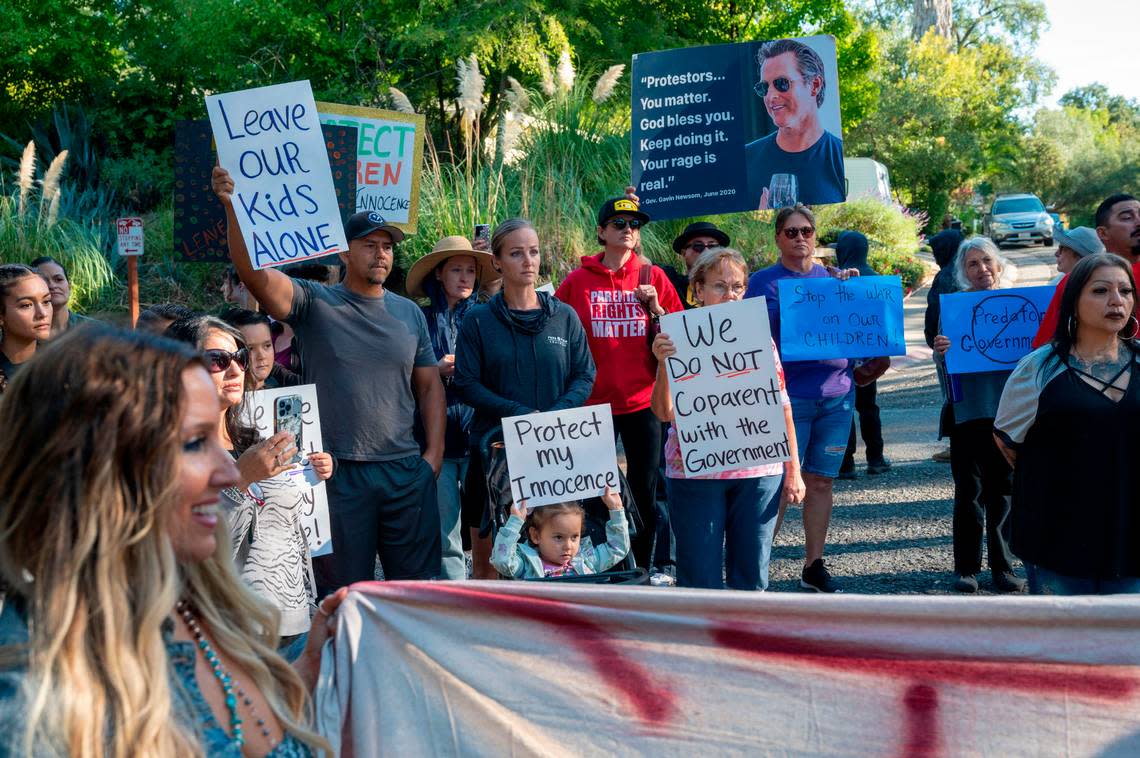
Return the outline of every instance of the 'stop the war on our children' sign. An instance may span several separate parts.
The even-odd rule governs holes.
[[[254,268],[264,268],[348,250],[316,106],[308,80],[206,97],[206,104],[221,166],[229,170],[234,182],[233,207]]]
[[[952,374],[1011,370],[1023,356],[1032,351],[1032,343],[1055,289],[1052,285],[946,294],[941,296],[941,331],[952,343],[946,354],[947,370]]]
[[[665,361],[674,412],[674,423],[686,477],[698,477],[781,462],[790,457],[781,383],[776,365],[765,298],[759,297],[665,315],[661,319],[662,332],[668,334],[678,352]]]
[[[905,355],[903,290],[899,276],[859,276],[844,280],[832,277],[818,278],[787,278],[778,281],[780,313],[780,351],[783,360],[790,361],[859,358]]]
[[[608,485],[615,493],[620,491],[611,409],[608,403],[504,418],[502,424],[512,498],[517,503],[525,498],[528,509],[567,501],[601,496]]]

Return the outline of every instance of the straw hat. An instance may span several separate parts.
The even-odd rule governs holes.
[[[428,297],[422,286],[424,278],[431,275],[435,268],[449,258],[459,255],[469,256],[475,258],[478,268],[477,278],[480,285],[502,277],[492,266],[493,255],[488,252],[475,250],[468,239],[462,236],[449,236],[437,241],[431,252],[418,259],[411,267],[405,279],[405,290],[408,296],[414,298]]]

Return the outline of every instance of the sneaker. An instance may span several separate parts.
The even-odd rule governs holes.
[[[954,583],[953,588],[956,592],[963,593],[973,593],[977,591],[979,587],[976,577],[973,575],[958,575]]]
[[[650,575],[649,582],[650,586],[660,586],[671,587],[676,585],[676,579],[670,574],[663,572],[654,572]]]
[[[837,478],[841,480],[854,480],[857,478],[854,463],[849,466],[845,465],[838,471]]]
[[[1026,585],[1026,580],[1018,577],[1011,572],[1007,571],[998,572],[994,571],[992,575],[995,588],[1000,592],[1005,593],[1013,593],[1022,592]]]
[[[937,462],[948,463],[951,461],[951,456],[950,449],[948,448],[932,455],[932,460]]]
[[[814,592],[833,593],[838,592],[839,588],[833,580],[822,558],[816,560],[811,564],[803,569],[800,582],[800,587]]]
[[[885,473],[891,469],[892,465],[891,461],[885,457],[877,461],[868,461],[867,468],[868,475],[875,476]]]

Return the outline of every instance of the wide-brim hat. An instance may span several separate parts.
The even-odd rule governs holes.
[[[604,226],[609,219],[622,214],[629,215],[639,219],[643,225],[651,220],[649,215],[641,211],[638,203],[628,197],[607,199],[599,209],[597,217],[598,226]]]
[[[684,247],[694,238],[703,236],[712,237],[723,247],[729,246],[730,240],[729,236],[710,222],[695,222],[688,225],[680,235],[675,238],[672,244],[673,250],[679,254]]]
[[[349,242],[366,236],[375,231],[384,231],[390,235],[393,244],[403,241],[405,235],[403,231],[385,220],[381,214],[375,211],[362,211],[352,215],[346,223],[344,229],[346,238]]]
[[[1087,256],[1106,252],[1105,246],[1094,229],[1087,227],[1076,227],[1068,230],[1054,229],[1053,236],[1055,244],[1059,247],[1068,248],[1082,258]]]
[[[492,267],[493,257],[491,253],[474,249],[470,240],[462,236],[455,235],[442,238],[433,247],[432,251],[413,263],[405,279],[405,291],[409,297],[418,298],[428,297],[422,286],[424,279],[448,258],[460,255],[474,257],[478,267],[478,282],[482,284],[499,279],[502,275]]]

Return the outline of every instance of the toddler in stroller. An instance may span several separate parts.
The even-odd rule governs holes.
[[[585,525],[585,510],[578,502],[567,502],[535,508],[528,516],[525,499],[512,504],[508,521],[497,533],[490,562],[503,576],[527,579],[549,577],[576,576],[604,572],[620,562],[628,554],[630,546],[629,533],[621,496],[607,486],[601,499],[609,512],[609,520],[605,527],[607,542],[594,547],[589,537],[582,537]],[[528,540],[520,542],[520,534],[525,526]]]

